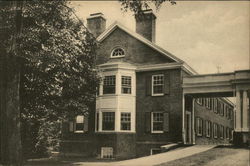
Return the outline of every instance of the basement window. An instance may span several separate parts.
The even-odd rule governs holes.
[[[101,150],[101,158],[108,159],[112,159],[113,157],[113,148],[111,147],[102,147]]]

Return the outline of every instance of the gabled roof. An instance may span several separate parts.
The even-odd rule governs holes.
[[[103,33],[98,36],[97,41],[101,42],[102,41],[112,33],[116,28],[120,28],[121,29],[127,33],[131,36],[135,38],[143,43],[147,45],[153,49],[164,55],[173,60],[176,62],[184,63],[184,61],[180,59],[168,52],[162,48],[153,43],[137,33],[136,33],[131,30],[130,30],[124,26],[120,23],[116,21],[106,29]]]

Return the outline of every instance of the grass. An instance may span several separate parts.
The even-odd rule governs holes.
[[[187,157],[164,163],[157,166],[183,166],[181,165],[190,166],[199,166],[204,165],[208,163],[213,160],[216,160],[217,158],[224,157],[224,156],[236,154],[238,148],[230,146],[220,146],[216,147],[207,151],[197,154]]]

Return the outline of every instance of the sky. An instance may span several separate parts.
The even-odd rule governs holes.
[[[250,7],[250,1],[177,1],[177,5],[171,5],[169,2],[165,2],[158,11],[153,9],[157,17],[156,24],[156,44],[183,60],[199,73],[203,74],[223,72],[232,72],[236,70],[241,70],[250,69]],[[71,6],[75,8],[76,13],[80,19],[82,19],[86,25],[86,18],[93,13],[102,12],[107,20],[107,27],[115,21],[118,21],[131,30],[135,31],[135,20],[132,12],[122,12],[120,3],[117,1],[76,1],[71,2]]]

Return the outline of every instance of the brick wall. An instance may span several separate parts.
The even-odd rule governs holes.
[[[196,144],[227,144],[231,141],[230,140],[226,138],[226,127],[232,129],[234,128],[233,123],[234,125],[233,120],[228,119],[224,113],[224,116],[223,116],[218,113],[215,113],[213,109],[209,109],[202,105],[198,104],[196,100],[195,100],[194,104],[195,116],[195,128],[196,126],[196,118],[198,117],[203,119],[203,131],[202,136],[197,136],[197,130],[196,133]],[[213,124],[215,123],[219,125],[219,126],[222,125],[224,126],[224,137],[225,138],[221,139],[219,133],[218,135],[218,138],[214,138],[213,131]],[[206,137],[204,130],[205,130],[205,120],[207,120],[211,121],[212,124],[211,129],[211,135],[210,137]],[[220,102],[223,102],[221,99]],[[218,134],[219,132],[219,130],[218,128]]]
[[[97,54],[97,64],[101,64],[106,62],[110,60],[111,61],[122,61],[129,62],[133,64],[137,63],[140,64],[155,64],[160,63],[173,62],[174,61],[156,51],[151,48],[143,43],[132,37],[122,30],[118,28],[111,33],[101,44],[98,49]],[[110,59],[110,56],[113,49],[118,46],[124,48],[126,56],[123,58]]]
[[[137,155],[141,156],[143,155],[147,155],[151,152],[149,147],[158,147],[158,148],[162,145],[167,144],[171,142],[178,142],[182,140],[182,94],[180,72],[182,71],[179,69],[172,69],[174,70],[169,70],[146,72],[141,72],[137,73],[136,78],[137,78],[136,87],[137,87],[136,92],[137,97],[136,102],[136,117],[137,147]],[[155,96],[147,95],[146,92],[147,77],[150,77],[155,74],[163,74],[169,76],[169,94],[165,94],[164,96]],[[152,133],[146,129],[150,122],[150,120],[147,120],[146,117],[147,112],[155,112],[158,111],[165,111],[169,113],[169,131],[162,133]]]

